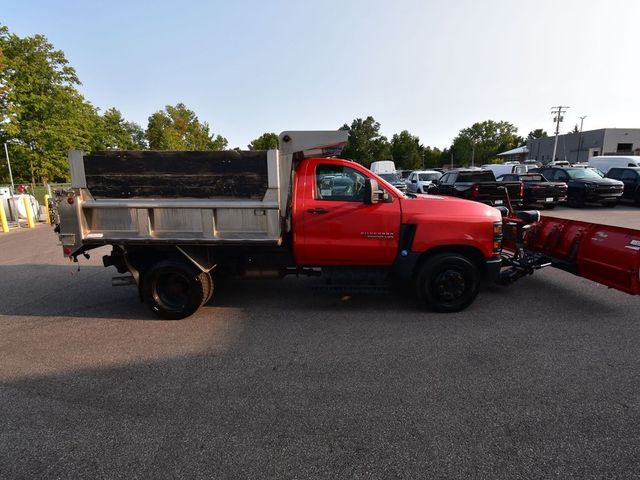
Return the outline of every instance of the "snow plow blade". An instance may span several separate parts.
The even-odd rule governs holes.
[[[518,247],[522,247],[520,254],[529,258],[530,265],[535,269],[550,264],[555,267],[615,289],[634,295],[640,294],[640,230],[591,223],[573,220],[550,217],[542,217],[538,222],[528,222],[519,218],[505,218],[505,248],[517,251]]]

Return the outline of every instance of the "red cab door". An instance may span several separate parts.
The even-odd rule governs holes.
[[[294,215],[294,251],[297,263],[305,265],[391,265],[396,256],[401,218],[400,202],[396,192],[388,191],[388,201],[381,201],[375,204],[365,204],[364,199],[364,185],[367,178],[372,176],[370,171],[361,166],[340,159],[307,159],[297,180],[297,192],[303,194],[297,200]]]

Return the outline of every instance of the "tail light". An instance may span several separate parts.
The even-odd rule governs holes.
[[[520,186],[519,193],[520,198],[523,198],[524,196],[524,186],[523,182],[520,182]]]
[[[478,184],[474,184],[472,188],[472,192],[471,194],[473,198],[477,198],[479,196],[480,190],[480,185]]]

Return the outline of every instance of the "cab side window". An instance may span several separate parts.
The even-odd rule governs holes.
[[[611,169],[609,172],[608,177],[613,179],[620,180],[622,172],[621,170],[617,169]]]
[[[346,166],[326,164],[328,165],[317,165],[315,178],[316,182],[316,200],[349,201],[360,202],[364,201],[364,188],[366,177],[354,169]]]
[[[443,175],[440,180],[440,183],[443,184],[449,184],[453,183],[454,174],[449,173],[444,175]]]
[[[635,171],[625,170],[621,178],[622,181],[627,181],[631,182],[636,181],[637,184],[637,181],[638,175]]]
[[[560,170],[556,170],[554,173],[554,180],[557,181],[565,182],[569,180],[569,176],[564,171]]]

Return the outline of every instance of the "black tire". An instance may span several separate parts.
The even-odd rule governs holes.
[[[424,193],[422,188],[418,188],[416,193],[422,194]]]
[[[637,206],[640,207],[640,190],[636,195],[634,202],[636,207]]]
[[[214,291],[214,283],[211,274],[208,272],[201,272],[199,275],[201,282],[203,285],[204,294],[203,297],[202,305],[206,305],[211,299],[213,295]]]
[[[462,255],[453,253],[445,253],[435,255],[427,260],[422,266],[416,278],[416,287],[418,295],[427,305],[430,309],[439,312],[455,312],[463,310],[473,302],[479,292],[479,272],[477,266],[466,257]]]
[[[578,192],[570,192],[568,195],[567,200],[568,206],[575,208],[582,208],[584,205],[584,198],[582,194]]]
[[[200,272],[195,271],[193,267],[183,262],[172,260],[164,260],[157,263],[147,270],[143,278],[141,291],[143,300],[156,315],[164,319],[176,320],[185,318],[193,314],[201,306],[208,291],[203,283]]]

